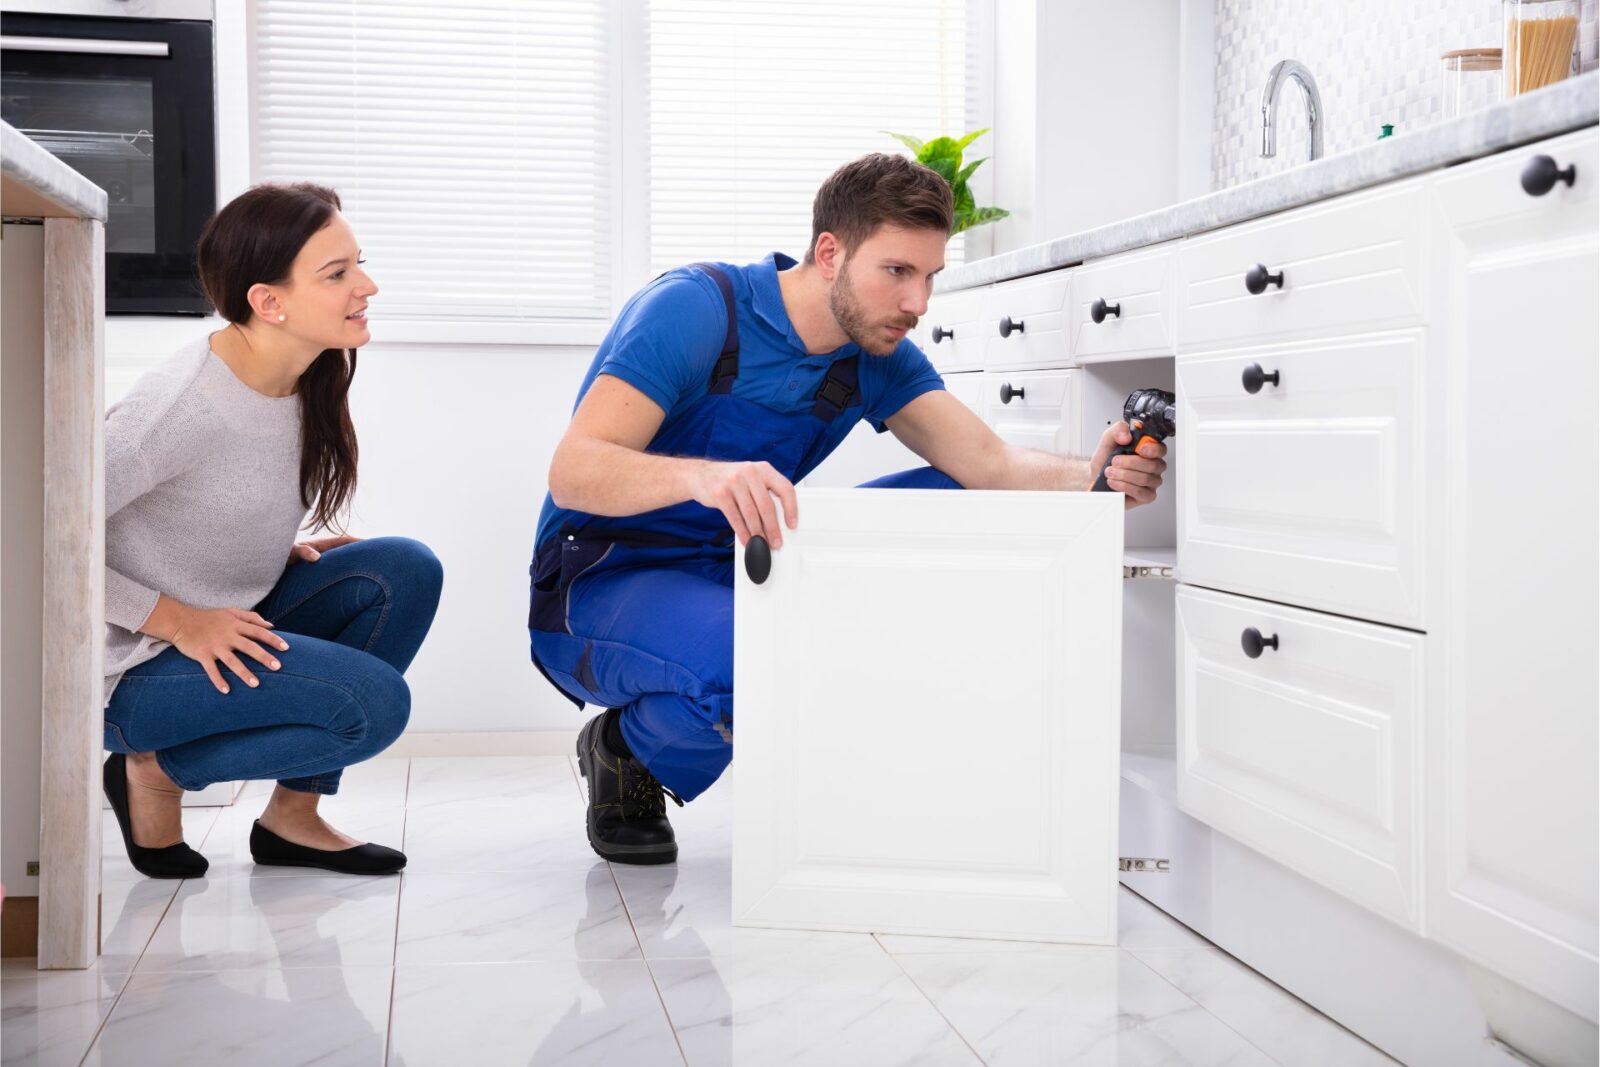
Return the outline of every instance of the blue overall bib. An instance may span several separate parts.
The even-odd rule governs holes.
[[[623,519],[584,516],[581,525],[566,525],[539,545],[532,564],[529,623],[532,658],[542,674],[576,703],[623,708],[620,729],[633,754],[667,787],[688,801],[712,784],[730,762],[733,732],[733,533],[721,512],[690,501]],[[859,354],[836,359],[828,368],[808,412],[781,412],[734,393],[739,374],[739,333],[735,297],[727,275],[713,265],[696,265],[716,283],[727,309],[727,333],[704,394],[661,431],[646,449],[650,453],[728,461],[764,461],[795,483],[815,468],[833,447],[828,430],[837,418],[859,419],[863,402],[859,385]],[[953,479],[930,467],[867,482],[870,487],[961,488]]]

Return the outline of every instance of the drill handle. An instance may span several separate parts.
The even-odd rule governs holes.
[[[1092,488],[1092,491],[1109,491],[1109,487],[1106,474],[1112,464],[1112,459],[1120,455],[1135,455],[1138,446],[1147,438],[1142,436],[1133,443],[1120,447],[1108,457],[1105,466],[1100,473]]]

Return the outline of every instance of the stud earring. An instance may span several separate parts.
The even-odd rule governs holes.
[[[286,321],[286,315],[280,314],[277,321],[282,322]]]

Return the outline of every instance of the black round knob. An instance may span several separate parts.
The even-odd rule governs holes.
[[[1244,388],[1249,394],[1257,394],[1266,382],[1276,387],[1280,384],[1280,372],[1275,370],[1269,374],[1264,371],[1259,363],[1251,363],[1245,367],[1242,373],[1242,380]]]
[[[1001,319],[998,326],[1000,337],[1009,337],[1013,331],[1020,333],[1024,331],[1024,323],[1020,320],[1014,321],[1008,316]]]
[[[1574,185],[1576,174],[1575,165],[1570,164],[1564,169],[1559,168],[1555,160],[1549,155],[1540,154],[1532,157],[1521,173],[1521,185],[1528,194],[1534,196],[1543,196],[1550,192],[1558,181],[1564,182],[1569,188]]]
[[[1284,284],[1284,275],[1282,271],[1275,273],[1269,272],[1265,265],[1257,263],[1248,270],[1245,277],[1246,288],[1252,295],[1261,295],[1269,285],[1275,285],[1281,290]]]
[[[762,535],[753,535],[745,547],[744,563],[747,574],[753,583],[758,585],[764,583],[770,573],[772,560],[770,545]]]
[[[935,345],[947,338],[954,338],[954,330],[946,329],[939,325],[935,325],[931,333],[932,341]]]
[[[1265,639],[1258,629],[1252,627],[1244,630],[1241,636],[1241,645],[1246,655],[1250,658],[1255,659],[1260,657],[1264,649],[1270,648],[1276,650],[1279,646],[1279,639],[1277,633]]]
[[[1091,318],[1097,324],[1103,323],[1108,315],[1120,318],[1121,311],[1120,304],[1109,304],[1102,298],[1097,298],[1091,307]]]
[[[1013,398],[1020,399],[1025,398],[1025,388],[1015,388],[1008,382],[1002,384],[1000,391],[1000,399],[1003,404],[1009,404]]]

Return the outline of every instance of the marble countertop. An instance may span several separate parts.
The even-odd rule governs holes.
[[[0,208],[7,216],[27,216],[45,214],[51,217],[78,217],[105,220],[107,216],[107,193],[78,172],[55,157],[7,123],[0,122],[0,173],[4,176],[6,197]]]
[[[936,292],[956,290],[1046,271],[1207,231],[1474,158],[1600,122],[1600,72],[1593,72],[1428,128],[1388,138],[1359,149],[1323,159],[1153,212],[948,269],[938,277]]]

